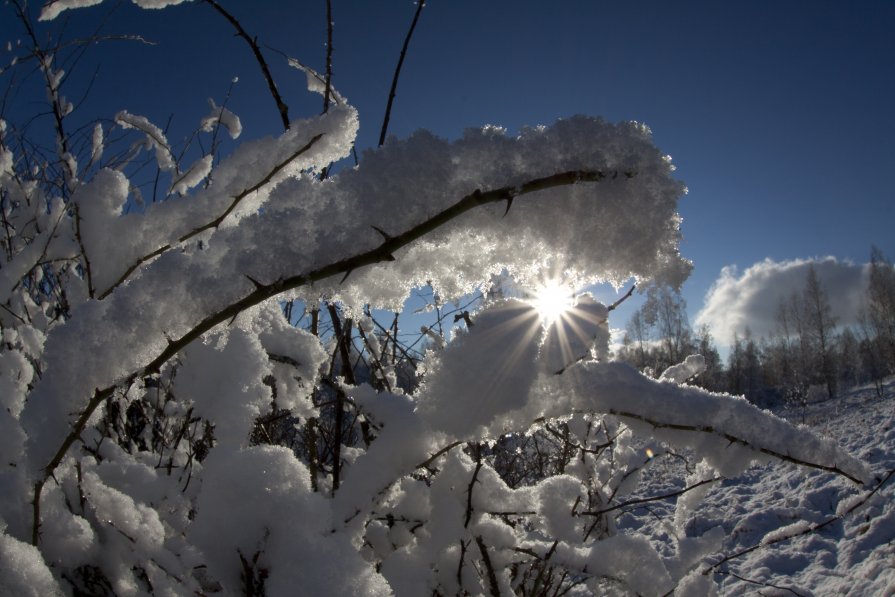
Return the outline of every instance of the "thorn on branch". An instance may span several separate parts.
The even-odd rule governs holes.
[[[256,290],[263,290],[267,287],[251,276],[247,274],[244,274],[247,279],[252,283]]]
[[[377,226],[373,225],[371,225],[371,229],[372,227],[376,232],[380,234],[386,242],[390,241],[394,238],[393,237]]]
[[[506,216],[510,210],[511,207],[515,196],[511,196],[506,199],[506,203],[507,202],[505,211],[503,215],[503,217],[507,217]]]

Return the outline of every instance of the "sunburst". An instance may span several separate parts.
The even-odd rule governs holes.
[[[535,290],[531,303],[538,312],[546,327],[548,327],[558,319],[574,305],[574,294],[572,289],[568,286],[556,280],[547,280]]]

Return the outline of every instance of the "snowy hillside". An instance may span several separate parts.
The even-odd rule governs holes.
[[[894,595],[895,587],[895,479],[890,478],[867,500],[870,491],[858,491],[855,486],[832,474],[779,463],[751,468],[738,479],[728,480],[711,489],[685,520],[675,519],[674,509],[669,504],[652,502],[622,515],[619,526],[629,530],[650,528],[652,537],[667,539],[666,550],[671,548],[675,522],[682,525],[688,537],[702,535],[717,526],[723,527],[725,540],[716,555],[706,559],[706,565],[717,562],[714,572],[722,594],[734,595],[745,594],[815,596],[838,595]],[[881,481],[895,466],[895,380],[888,380],[882,400],[871,387],[854,390],[844,398],[778,413],[797,423],[803,419],[816,430],[838,440],[844,447],[870,464]],[[659,495],[681,489],[681,466],[671,462],[653,468],[644,484],[643,495]],[[852,511],[837,519],[837,506],[841,514],[866,499]],[[764,544],[738,557],[723,559]]]

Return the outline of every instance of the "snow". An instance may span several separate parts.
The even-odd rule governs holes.
[[[58,17],[58,15],[67,10],[88,7],[99,4],[104,0],[48,0],[42,8],[39,20],[44,21],[52,20]],[[132,0],[133,3],[144,9],[161,9],[169,6],[173,6],[191,0]]]
[[[479,425],[489,424],[498,413],[524,405],[536,374],[535,361],[538,351],[537,339],[541,333],[540,319],[535,307],[518,300],[509,300],[478,315],[467,332],[454,339],[447,348],[429,359],[430,372],[426,380],[418,407],[420,416],[432,427],[462,438],[472,437]]]
[[[92,6],[100,3],[104,0],[49,0],[42,9],[39,20],[44,21],[55,19],[60,13],[66,10]]]
[[[684,187],[671,177],[670,165],[652,144],[647,128],[634,124],[610,125],[599,119],[576,117],[511,138],[487,130],[470,132],[453,144],[423,132],[366,155],[361,166],[323,183],[301,173],[310,166],[323,166],[347,154],[357,128],[356,112],[350,108],[337,106],[321,117],[297,122],[280,138],[245,143],[216,169],[212,185],[187,201],[168,201],[154,205],[144,213],[112,217],[125,194],[125,182],[111,173],[96,177],[83,193],[98,206],[86,239],[97,292],[103,293],[143,255],[187,235],[213,215],[229,214],[220,227],[207,231],[203,250],[167,251],[138,270],[140,275],[102,301],[83,304],[71,322],[53,331],[46,346],[51,365],[36,392],[74,402],[134,371],[209,315],[244,296],[257,280],[265,284],[376,248],[382,240],[371,224],[394,234],[412,227],[475,190],[518,185],[535,177],[576,169],[606,170],[606,180],[544,191],[535,198],[521,197],[504,218],[500,210],[462,217],[397,253],[395,264],[362,268],[341,285],[335,275],[297,293],[300,297],[328,295],[358,310],[363,306],[399,308],[412,287],[430,281],[445,296],[457,297],[488,281],[491,274],[506,266],[523,283],[539,276],[550,256],[564,258],[570,276],[577,281],[603,279],[619,282],[633,276],[657,279],[680,279],[691,267],[678,255],[679,219],[674,210]],[[143,130],[163,165],[170,155],[160,131],[145,119],[122,112],[118,122]],[[50,422],[43,414],[31,430],[36,445],[44,434],[62,437],[65,421]],[[623,213],[639,209],[644,213],[629,225],[624,252],[618,250],[616,225]],[[234,198],[268,172],[271,180],[231,209]],[[77,367],[65,366],[73,349],[82,355]],[[68,403],[55,412],[75,412],[77,403]],[[320,235],[322,219],[332,234]],[[113,249],[95,243],[118,243]],[[631,178],[618,172],[637,172]]]
[[[346,535],[329,533],[333,523],[327,502],[321,495],[311,492],[308,471],[286,447],[263,446],[230,451],[214,451],[205,464],[202,489],[197,505],[198,514],[190,530],[190,537],[206,554],[209,571],[231,595],[240,593],[239,566],[232,561],[241,553],[249,561],[257,551],[265,552],[260,564],[269,570],[266,587],[271,595],[292,595],[298,587],[309,595],[386,595],[390,593],[384,579],[371,568],[351,545]]]
[[[150,122],[146,117],[138,115],[133,115],[126,111],[122,111],[115,115],[115,123],[126,129],[135,129],[144,132],[146,136],[145,141],[146,145],[155,151],[156,159],[161,170],[172,170],[176,169],[176,164],[167,139],[163,131],[158,127]]]
[[[64,594],[41,556],[40,552],[33,546],[17,540],[4,533],[0,537],[0,594],[7,595],[15,595],[23,597],[39,597],[60,596]]]
[[[210,109],[210,113],[201,120],[200,129],[206,132],[212,132],[217,125],[219,124],[225,127],[231,139],[237,139],[242,132],[242,125],[238,116],[225,107],[219,106],[211,97],[208,101]]]
[[[696,571],[693,580],[717,580],[722,596],[749,593],[814,595],[889,595],[895,586],[895,568],[891,566],[895,553],[895,505],[891,478],[869,501],[867,497],[885,473],[895,468],[895,415],[892,410],[895,382],[890,381],[885,398],[879,399],[871,388],[853,390],[841,399],[809,407],[807,414],[817,421],[814,428],[873,463],[874,477],[869,488],[861,489],[828,472],[808,470],[783,463],[769,463],[747,470],[743,475],[708,487],[699,507],[688,509],[680,529],[686,540],[704,535],[709,528],[721,532],[722,541],[703,559],[702,570],[721,557],[758,545],[762,546],[703,575]],[[663,537],[661,518],[670,515],[660,501],[649,510],[632,510],[619,518],[619,530],[647,530],[653,538]],[[665,491],[676,474],[676,466],[652,468],[637,493],[656,494]],[[842,520],[805,535],[795,536],[801,531],[841,516]],[[670,542],[655,541],[661,553],[673,548]],[[806,412],[784,412],[800,419]],[[867,502],[860,509],[846,513],[860,502]]]
[[[666,381],[679,384],[684,383],[705,371],[706,366],[704,357],[701,355],[690,355],[681,363],[670,367],[663,372],[659,377],[660,381]]]
[[[307,90],[325,97],[326,95],[326,78],[310,67],[305,65],[293,58],[288,58],[288,65],[305,73],[306,77]],[[329,93],[331,101],[338,105],[342,105],[348,102],[330,83]]]
[[[92,138],[92,148],[90,161],[97,164],[102,156],[103,150],[104,135],[101,123],[97,123],[94,127]]]
[[[184,364],[177,376],[175,390],[179,396],[194,403],[198,412],[214,424],[220,448],[235,448],[247,443],[254,421],[271,402],[270,388],[261,381],[270,371],[269,361],[258,338],[238,328],[221,334],[213,334],[189,347],[183,358]]]
[[[209,154],[195,161],[183,174],[173,180],[169,194],[174,193],[181,195],[185,194],[191,189],[201,183],[210,174],[212,169],[214,156]]]
[[[590,356],[592,349],[598,358],[604,359],[608,357],[609,335],[607,322],[609,314],[606,306],[599,303],[589,294],[582,294],[576,298],[575,303],[562,312],[548,327],[540,351],[540,359],[546,373],[555,374],[564,370],[571,365]]]

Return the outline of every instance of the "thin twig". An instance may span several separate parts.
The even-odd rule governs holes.
[[[245,40],[250,47],[261,69],[263,75],[268,85],[269,90],[276,104],[285,130],[289,130],[290,124],[288,113],[288,107],[285,103],[280,95],[266,62],[262,54],[256,38],[251,37],[245,30],[237,19],[222,7],[214,0],[205,0],[205,2],[211,6],[229,22],[236,30],[238,36]]]
[[[486,570],[490,593],[494,597],[500,597],[501,594],[495,571],[482,536],[476,536],[475,539],[477,545],[482,556],[482,560]]]
[[[271,181],[276,174],[297,158],[312,148],[314,144],[322,138],[322,133],[311,138],[305,145],[294,152],[284,160],[275,166],[258,182],[233,196],[233,201],[220,215],[205,224],[194,229],[178,238],[176,243],[183,243],[207,230],[218,227],[243,199],[260,189]],[[138,259],[111,285],[98,296],[101,301],[128,279],[132,273],[144,263],[157,257],[174,247],[174,243],[168,243],[154,251]]]
[[[333,39],[333,26],[332,5],[331,0],[326,0],[327,22],[327,43],[326,60],[325,87],[323,109],[324,114],[328,111],[330,100],[331,91],[332,69]]]
[[[729,575],[737,579],[747,583],[771,588],[783,591],[786,591],[791,593],[797,597],[806,597],[806,594],[797,592],[795,589],[771,583],[748,578],[739,575],[730,571],[724,571],[719,573]]]
[[[607,311],[613,311],[629,298],[633,293],[636,287],[635,283],[625,294],[613,303],[607,308]]]
[[[381,146],[384,144],[390,119],[392,109],[400,74],[410,41],[422,10],[426,0],[418,0],[417,4],[417,8],[404,42],[394,74],[382,126],[378,145]]]
[[[478,476],[483,464],[481,456],[481,445],[477,443],[472,447],[476,463],[476,466],[467,489],[467,499],[465,519],[464,524],[464,528],[468,528],[473,512],[472,499],[474,487],[477,481]]]
[[[648,497],[629,500],[611,507],[595,511],[588,511],[580,512],[579,515],[598,516],[626,507],[636,505],[662,500],[682,495],[699,487],[710,483],[714,483],[723,480],[723,478],[711,478],[696,483],[678,491]]]

